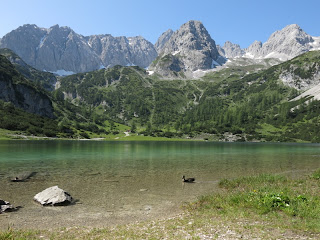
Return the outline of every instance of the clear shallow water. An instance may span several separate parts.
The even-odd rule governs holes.
[[[0,141],[0,198],[7,200],[17,206],[23,206],[17,212],[0,215],[0,228],[6,228],[10,225],[19,228],[42,228],[72,226],[103,226],[167,216],[177,213],[182,202],[194,200],[198,196],[217,191],[217,182],[223,178],[231,178],[262,173],[283,173],[294,177],[308,174],[313,170],[320,167],[320,145],[316,144],[229,143],[195,142],[107,142],[85,141]],[[33,195],[53,185],[57,185],[71,194],[76,200],[76,204],[66,207],[42,207],[33,201]],[[18,173],[29,171],[38,172],[27,182],[13,183],[8,180]],[[196,178],[196,184],[183,184],[181,180],[182,175]]]

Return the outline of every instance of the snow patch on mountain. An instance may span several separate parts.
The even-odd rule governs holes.
[[[47,35],[46,33],[40,40],[38,47],[36,48],[37,50],[42,47]]]

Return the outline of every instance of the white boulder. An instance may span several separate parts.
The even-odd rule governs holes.
[[[43,191],[39,193],[34,196],[34,200],[38,202],[43,205],[66,205],[71,203],[72,202],[72,198],[70,194],[61,189],[57,186],[53,186],[53,187],[48,188]]]

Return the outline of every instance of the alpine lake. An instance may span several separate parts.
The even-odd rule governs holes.
[[[9,227],[21,229],[44,229],[79,226],[94,227],[103,227],[140,221],[171,217],[181,212],[181,204],[195,200],[200,196],[219,191],[218,183],[222,179],[244,176],[257,175],[262,173],[283,174],[293,177],[303,176],[320,167],[320,144],[270,143],[242,143],[196,142],[192,141],[180,142],[124,142],[51,140],[53,141],[0,141],[0,198],[20,207],[18,211],[0,214],[0,230],[5,230]],[[47,188],[57,185],[72,195],[74,202],[68,206],[43,207],[33,200],[33,196]],[[34,172],[33,176],[25,182],[10,182],[16,175],[25,172]],[[195,183],[183,183],[182,179],[183,175],[196,178]]]

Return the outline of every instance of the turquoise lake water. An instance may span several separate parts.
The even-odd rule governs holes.
[[[320,144],[247,143],[182,142],[121,142],[87,141],[0,141],[0,198],[9,201],[16,206],[22,207],[19,211],[0,215],[0,228],[6,228],[10,225],[19,228],[41,228],[69,226],[106,226],[116,224],[171,216],[180,211],[180,207],[183,202],[191,201],[202,195],[218,191],[217,183],[222,179],[266,173],[286,174],[292,177],[297,177],[305,175],[320,167]],[[46,188],[54,185],[58,186],[71,194],[75,200],[75,204],[65,207],[42,207],[33,201],[33,196]],[[9,179],[23,172],[36,172],[36,174],[26,182],[10,182]],[[181,179],[182,175],[196,178],[196,184],[184,184]]]

